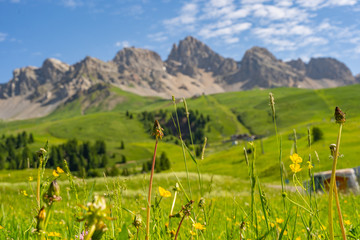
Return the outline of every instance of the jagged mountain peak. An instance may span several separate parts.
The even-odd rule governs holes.
[[[360,83],[360,73],[356,75],[355,78],[356,82]]]
[[[319,88],[340,86],[360,82],[360,75],[353,77],[350,70],[342,63],[333,58],[312,58],[309,63],[305,63],[300,59],[284,62],[278,59],[266,48],[256,46],[246,51],[241,61],[237,62],[230,58],[224,58],[198,39],[188,36],[174,45],[167,59],[164,63],[159,54],[151,50],[132,47],[126,47],[117,52],[113,59],[107,62],[88,56],[71,66],[56,59],[50,58],[45,60],[40,68],[34,67],[25,67],[14,70],[12,79],[7,83],[0,85],[0,112],[2,106],[13,106],[16,100],[18,105],[2,116],[7,119],[12,118],[22,119],[37,116],[42,116],[48,113],[67,100],[76,98],[81,94],[90,94],[94,91],[101,91],[106,95],[109,91],[101,90],[97,84],[104,84],[108,86],[114,86],[141,95],[161,96],[166,97],[173,95],[181,97],[188,97],[198,94],[204,94],[250,89],[256,87],[265,88],[285,86],[291,87]],[[36,107],[37,111],[25,111],[25,102],[29,106]]]
[[[263,47],[255,46],[246,51],[242,60],[243,61],[247,59],[248,58],[257,58],[262,59],[265,61],[278,61],[274,55],[267,49]]]
[[[287,62],[286,63],[292,67],[297,70],[305,73],[306,71],[306,64],[301,60],[303,59],[299,58],[296,60],[291,60]]]
[[[204,69],[205,71],[212,72],[215,76],[229,73],[235,71],[237,68],[237,63],[233,59],[225,58],[221,56],[205,44],[192,36],[188,36],[183,40],[180,41],[178,47],[175,43],[166,61],[170,69],[168,70],[173,74],[177,72],[181,72],[186,75],[193,77],[195,77],[199,74],[196,68]]]
[[[338,79],[347,82],[351,83],[355,82],[355,79],[350,70],[345,64],[333,58],[329,57],[321,57],[317,58],[311,58],[308,64],[307,65],[306,73],[310,78],[317,79],[334,79],[332,80]]]

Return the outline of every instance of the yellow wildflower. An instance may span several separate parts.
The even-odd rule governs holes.
[[[285,237],[288,233],[287,230],[284,230],[283,234]]]
[[[274,223],[270,223],[270,225],[272,228],[276,225]]]
[[[291,161],[295,164],[297,163],[301,163],[302,161],[302,159],[298,154],[294,153],[294,154],[290,156]]]
[[[345,200],[344,199],[344,203],[347,203],[349,201]]]
[[[54,177],[58,177],[59,175],[56,170],[53,170],[53,173],[52,173]]]
[[[326,227],[324,225],[322,225],[320,226],[321,230],[324,230],[322,231],[326,230]]]
[[[64,172],[60,167],[57,167],[56,171],[58,172],[56,173],[62,174],[60,173],[64,173]]]
[[[28,196],[27,192],[25,191],[27,190],[22,190],[21,192],[24,196]]]
[[[226,220],[230,222],[232,221],[232,219],[228,217],[227,218]]]
[[[33,181],[33,177],[31,175],[29,178],[29,181]]]
[[[349,220],[344,220],[344,222],[346,225],[350,225],[351,223],[351,221]]]
[[[205,226],[200,223],[194,223],[193,226],[194,228],[200,230],[204,230],[205,228]]]
[[[295,239],[296,240],[301,240],[301,237],[300,236]]]
[[[48,236],[59,237],[61,236],[61,234],[56,232],[50,232],[48,235]]]
[[[290,169],[291,167],[292,172],[296,173],[301,171],[303,169],[299,167],[301,166],[300,165],[296,163],[292,164],[290,164]]]
[[[0,230],[3,229],[5,228],[0,225]]]
[[[161,197],[171,197],[171,192],[166,190],[163,188],[159,186],[159,192]]]
[[[308,168],[311,169],[313,168],[313,166],[310,161],[306,162],[308,163]]]
[[[197,234],[194,232],[195,231],[190,230],[190,234],[194,236]]]
[[[279,223],[280,224],[284,222],[284,219],[280,218],[276,218],[276,223]]]

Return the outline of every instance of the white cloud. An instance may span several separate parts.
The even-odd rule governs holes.
[[[125,48],[130,46],[129,42],[127,41],[119,41],[115,43],[115,47],[121,47]]]
[[[0,32],[0,42],[5,41],[6,38],[8,34]]]
[[[147,37],[151,39],[153,41],[159,42],[163,42],[167,40],[168,38],[165,34],[164,32],[157,32],[159,33],[152,34],[148,34]]]
[[[259,4],[255,4],[252,8],[254,12],[254,16],[257,17],[262,18],[266,18],[270,20],[283,20],[290,19],[295,20],[299,22],[306,20],[309,16],[307,12],[303,10],[296,8],[291,8],[283,7],[268,5]]]
[[[354,5],[357,3],[357,0],[329,0],[327,4],[327,5],[334,6],[339,6]]]
[[[82,1],[78,0],[61,0],[62,5],[66,7],[75,8],[83,5]]]
[[[297,0],[296,3],[303,7],[310,8],[314,9],[319,8],[327,1],[324,0]]]
[[[359,1],[357,0],[297,0],[297,2],[300,6],[313,9],[314,10],[319,9],[324,7],[335,6],[350,6],[354,5]]]
[[[359,44],[356,48],[355,46],[354,52],[358,54],[360,54],[360,46]]]
[[[293,1],[291,0],[276,0],[275,3],[277,6],[284,7],[289,7],[293,5]]]
[[[225,37],[224,39],[225,43],[230,44],[236,43],[240,41],[240,39],[236,37]]]
[[[172,28],[181,25],[181,26],[186,25],[192,24],[196,22],[196,15],[198,12],[198,8],[197,4],[193,3],[186,3],[182,8],[180,11],[180,15],[177,17],[170,19],[164,21],[164,24],[168,27]]]
[[[223,27],[215,28],[212,27],[214,26],[209,25],[206,27],[200,30],[199,35],[205,38],[210,38],[222,36],[228,36],[226,37],[232,36],[248,29],[251,27],[251,23],[246,22],[244,23],[239,23]]]
[[[303,25],[299,25],[288,23],[281,23],[283,24],[278,24],[270,25],[269,27],[259,28],[254,28],[253,32],[257,37],[262,38],[268,38],[274,36],[292,36],[296,35],[301,36],[307,36],[312,34],[313,30],[309,27]]]

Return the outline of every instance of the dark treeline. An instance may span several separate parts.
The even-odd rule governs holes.
[[[167,170],[171,168],[171,164],[170,161],[165,152],[162,152],[162,153],[159,160],[157,157],[154,171],[158,173],[162,171]],[[152,166],[152,160],[150,160],[145,163],[143,163],[142,168],[142,173],[148,172],[151,170]]]
[[[79,172],[81,176],[85,176],[88,171],[93,169],[106,167],[108,160],[106,152],[106,145],[104,141],[100,140],[96,140],[94,144],[92,144],[88,141],[80,143],[75,139],[72,139],[63,144],[56,146],[52,146],[50,149],[48,164],[47,166],[50,167],[63,166],[63,159],[67,160],[70,171],[74,171]]]
[[[161,125],[164,129],[165,136],[170,135],[178,137],[178,129],[175,111],[170,112],[162,109],[158,112],[148,112],[146,111],[142,112],[138,115],[138,119],[143,122],[145,129],[152,129],[155,119],[159,121]],[[193,140],[195,144],[199,144],[203,142],[205,134],[205,128],[206,124],[210,121],[210,115],[204,115],[196,110],[197,111],[190,110],[189,113],[190,128],[191,128]],[[185,108],[177,108],[177,114],[179,119],[179,123],[183,140],[189,144],[190,137],[187,119],[186,112]],[[175,127],[174,120],[176,125]]]
[[[31,132],[28,136],[27,132],[23,131],[22,133],[18,133],[16,136],[12,135],[8,136],[2,135],[0,142],[0,170],[5,169],[21,169],[33,167],[36,163],[37,157],[36,153],[32,153],[28,146],[34,142],[34,138]]]

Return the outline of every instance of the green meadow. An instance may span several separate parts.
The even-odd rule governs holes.
[[[332,170],[333,158],[328,145],[336,143],[339,127],[334,118],[334,110],[337,105],[346,113],[346,121],[343,126],[337,169],[359,167],[360,104],[359,85],[317,90],[282,88],[205,95],[186,99],[188,109],[210,117],[204,128],[204,135],[207,139],[206,148],[202,143],[192,144],[169,134],[158,140],[157,153],[158,158],[164,152],[172,163],[170,169],[155,173],[152,194],[150,227],[146,225],[150,173],[142,173],[143,164],[152,160],[156,139],[151,134],[153,130],[140,119],[144,111],[154,113],[155,119],[161,112],[166,112],[167,118],[177,123],[173,100],[150,97],[142,97],[111,87],[112,94],[123,100],[109,111],[107,105],[111,99],[103,99],[99,104],[84,108],[83,98],[95,99],[97,94],[81,97],[62,106],[46,117],[19,121],[0,121],[0,129],[3,136],[15,135],[24,131],[33,134],[35,142],[27,146],[35,153],[48,142],[49,147],[57,146],[75,138],[81,143],[103,140],[106,144],[107,165],[97,170],[104,177],[82,178],[77,172],[61,171],[45,166],[41,170],[41,185],[37,184],[40,169],[34,168],[18,170],[0,170],[0,239],[87,239],[86,231],[91,232],[92,226],[100,231],[90,239],[145,239],[147,229],[151,228],[148,239],[332,239],[328,224],[328,193],[314,194],[307,185],[304,189],[303,183],[309,180],[314,172]],[[348,239],[360,239],[360,203],[358,195],[339,193],[345,230]],[[51,183],[55,178],[60,188],[61,201],[49,203],[46,194]],[[302,159],[301,171],[294,174],[290,168],[290,158],[296,151]],[[106,176],[103,172],[115,167],[119,170],[119,175],[125,169],[129,170],[130,176]],[[334,239],[343,239],[334,205]],[[274,129],[273,114],[269,105],[269,92],[275,96],[275,118],[278,135]],[[246,134],[255,136],[254,142],[247,139],[231,140],[231,135]],[[320,129],[322,137],[315,142],[312,133],[313,128]],[[41,206],[45,206],[45,225],[41,227]],[[176,108],[185,107],[182,99],[175,99]],[[105,202],[106,206],[95,211],[93,207]],[[203,150],[199,157],[194,154],[196,148]],[[170,192],[163,194],[159,186]],[[296,133],[296,143],[294,139],[294,129]],[[97,200],[91,204],[95,195]],[[309,168],[307,161],[314,167]],[[189,130],[183,127],[181,132]],[[126,162],[121,162],[125,155]],[[309,146],[309,131],[311,142]]]

